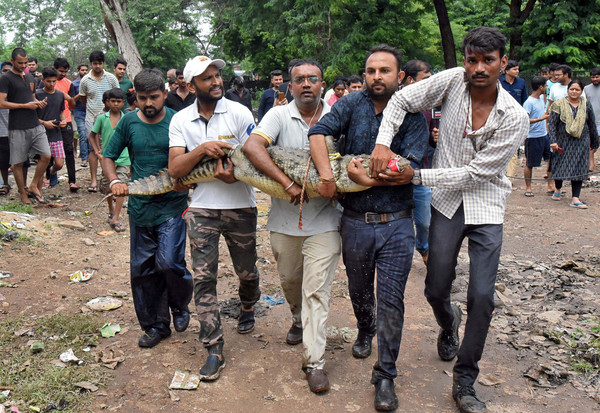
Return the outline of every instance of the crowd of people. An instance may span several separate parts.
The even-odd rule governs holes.
[[[225,93],[221,73],[226,61],[200,56],[190,59],[184,67],[167,71],[167,83],[160,69],[143,69],[131,82],[126,75],[127,62],[116,59],[113,74],[106,71],[104,53],[93,51],[87,64],[78,65],[76,80],[68,80],[69,62],[59,57],[39,74],[24,49],[14,49],[10,62],[3,63],[0,81],[0,163],[5,193],[9,190],[7,169],[10,164],[22,203],[46,202],[43,192],[44,173],[55,186],[58,172],[66,162],[70,191],[80,190],[75,177],[74,116],[82,165],[90,168],[89,192],[106,191],[110,224],[115,231],[126,231],[119,220],[124,200],[128,196],[131,288],[136,314],[143,333],[138,342],[140,347],[154,347],[171,334],[171,319],[176,332],[185,331],[190,321],[189,305],[193,297],[200,326],[200,340],[208,353],[199,374],[203,381],[217,381],[225,365],[225,338],[216,294],[220,235],[224,237],[239,281],[240,313],[236,332],[246,335],[255,329],[254,306],[260,297],[256,247],[257,210],[253,187],[235,180],[231,163],[222,161],[226,150],[238,144],[255,167],[280,184],[290,200],[272,199],[267,225],[274,257],[292,321],[285,340],[290,345],[302,344],[302,364],[311,392],[324,393],[331,387],[325,368],[326,329],[333,278],[341,255],[345,265],[358,334],[351,351],[354,358],[370,357],[373,338],[377,335],[377,359],[372,371],[376,410],[391,411],[399,406],[394,386],[404,320],[404,291],[416,248],[427,267],[425,294],[439,327],[437,353],[443,361],[454,361],[452,396],[461,412],[484,412],[486,408],[474,388],[494,306],[494,288],[500,255],[506,199],[512,188],[506,169],[521,145],[525,143],[527,196],[531,196],[531,170],[548,158],[552,199],[561,200],[563,180],[572,180],[572,207],[587,208],[578,196],[599,142],[595,112],[600,106],[600,69],[592,70],[592,86],[571,79],[568,66],[549,67],[552,78],[533,77],[529,97],[517,63],[504,56],[506,39],[496,28],[478,27],[463,37],[463,66],[432,75],[429,63],[413,59],[403,64],[400,51],[388,45],[376,45],[366,53],[364,75],[337,79],[326,96],[321,63],[307,57],[290,60],[285,84],[282,71],[271,71],[271,86],[262,95],[256,124],[249,93],[240,76]],[[266,149],[273,145],[309,150],[319,174],[318,197],[309,201],[301,186],[275,165]],[[464,338],[459,340],[462,310],[450,300],[458,253],[465,237],[469,239],[470,272]],[[368,172],[357,157],[348,165],[348,177],[370,189],[358,193],[340,194],[328,159],[333,152],[352,155],[372,154]],[[167,167],[176,189],[160,196],[129,195],[127,182],[156,174]],[[204,157],[217,159],[216,180],[187,187],[179,181]],[[35,174],[27,186],[27,167],[36,154]],[[186,233],[191,250],[191,271],[185,261]],[[408,160],[409,166],[391,168],[398,156]],[[329,147],[325,136],[333,136],[336,148]],[[301,210],[304,226],[296,226]]]

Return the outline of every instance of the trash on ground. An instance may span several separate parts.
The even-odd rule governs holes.
[[[30,349],[31,353],[33,353],[33,354],[42,352],[45,348],[45,345],[43,341],[38,340],[31,342]]]
[[[11,390],[4,390],[0,392],[0,401],[5,399],[9,397]]]
[[[261,301],[263,301],[272,306],[277,305],[283,304],[285,301],[285,299],[283,298],[278,299],[275,297],[270,296],[268,295],[264,295],[261,299]]]
[[[95,356],[95,361],[102,364],[105,367],[113,370],[117,367],[118,363],[123,362],[125,359],[124,351],[119,350],[106,349],[98,352]]]
[[[190,372],[184,372],[180,370],[176,370],[171,383],[168,388],[170,389],[193,390],[198,388],[200,380],[199,376]]]
[[[61,354],[59,358],[63,363],[69,363],[81,365],[84,362],[77,357],[76,357],[72,349],[69,349]]]
[[[9,242],[14,240],[18,238],[19,236],[17,232],[13,231],[8,231],[4,233],[2,237],[4,240]]]
[[[116,336],[114,335],[122,330],[119,324],[112,323],[106,322],[104,326],[100,329],[102,337],[108,338]]]
[[[99,388],[95,385],[87,381],[80,381],[82,382],[73,383],[74,386],[79,387],[85,390],[87,390],[91,392],[96,392],[98,389]]]
[[[128,292],[120,290],[108,290],[108,295],[110,295],[112,297],[120,298],[124,298],[128,296]]]
[[[75,283],[88,281],[92,276],[94,272],[92,269],[92,271],[84,270],[80,270],[69,275],[69,279],[73,282],[75,282]]]
[[[98,297],[93,299],[86,303],[89,308],[96,311],[107,311],[111,310],[116,309],[122,306],[122,301],[116,298],[112,297]]]
[[[44,412],[48,412],[53,410],[57,410],[61,411],[66,409],[68,405],[68,402],[63,398],[57,403],[50,403],[46,405],[42,411]]]
[[[7,278],[11,277],[12,275],[13,274],[7,271],[0,270],[0,279]]]
[[[4,281],[0,280],[0,287],[13,288],[13,285]]]

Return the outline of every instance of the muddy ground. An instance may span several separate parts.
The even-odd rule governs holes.
[[[487,385],[475,385],[490,412],[583,412],[600,411],[597,373],[580,374],[572,370],[574,351],[565,344],[578,331],[597,323],[600,266],[598,262],[600,194],[598,187],[585,187],[581,197],[591,208],[586,211],[568,207],[568,199],[555,203],[546,194],[543,182],[534,182],[534,198],[524,198],[524,181],[516,180],[508,205],[495,315],[480,368]],[[114,380],[94,393],[92,411],[149,412],[165,411],[188,412],[256,412],[289,411],[342,412],[373,411],[374,387],[368,383],[376,352],[364,361],[352,358],[351,343],[333,339],[325,358],[332,389],[325,395],[312,395],[301,370],[301,346],[288,346],[284,337],[292,321],[286,303],[267,308],[265,315],[257,319],[256,329],[251,335],[238,335],[235,320],[224,318],[226,367],[217,383],[201,383],[196,391],[167,390],[176,369],[198,372],[207,355],[198,340],[199,325],[194,312],[188,331],[174,334],[151,350],[137,347],[140,332],[129,293],[121,308],[100,314],[104,321],[119,323],[124,331],[112,338],[103,338],[93,353],[110,349],[123,351],[126,359],[114,369]],[[0,253],[0,270],[12,272],[11,282],[19,288],[2,288],[1,318],[22,315],[35,317],[58,312],[72,314],[81,312],[87,301],[115,289],[129,292],[129,233],[108,233],[106,205],[97,205],[103,196],[82,190],[73,195],[64,180],[46,193],[65,206],[56,208],[36,207],[32,218],[0,212],[0,221],[19,221],[25,225],[23,232],[37,241],[27,246],[3,241]],[[416,255],[407,286],[405,327],[398,365],[400,375],[395,383],[400,402],[399,412],[457,412],[450,395],[452,363],[440,361],[436,353],[437,326],[423,294],[425,271],[424,263]],[[282,294],[265,227],[269,202],[265,194],[258,194],[259,209],[258,250],[262,293],[281,298]],[[329,327],[356,327],[348,294],[344,267],[340,262],[333,287]],[[218,287],[220,301],[236,297],[237,285],[228,253],[222,242]],[[465,308],[467,248],[462,248],[454,297]],[[85,283],[70,283],[68,275],[82,269],[94,269],[92,279]],[[88,168],[78,169],[80,184],[90,183]],[[61,226],[66,221],[82,223],[81,230]],[[19,200],[14,189],[8,198],[0,198],[0,202]],[[533,176],[540,179],[543,173],[540,167]]]

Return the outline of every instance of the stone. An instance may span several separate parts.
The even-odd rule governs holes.
[[[64,221],[59,221],[58,225],[65,228],[68,228],[80,231],[85,231],[86,229],[84,225],[78,221],[74,221],[66,220]]]

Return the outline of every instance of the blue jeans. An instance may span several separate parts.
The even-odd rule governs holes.
[[[369,224],[343,215],[341,222],[342,252],[348,278],[349,291],[359,331],[372,336],[377,332],[378,360],[374,367],[372,383],[376,384],[381,379],[394,379],[397,375],[396,362],[401,341],[404,316],[404,292],[412,261],[414,249],[414,231],[412,218],[404,218],[382,224]],[[375,302],[374,284],[375,269],[377,272],[377,306]]]
[[[428,239],[429,235],[429,230],[431,215],[431,209],[430,205],[431,197],[431,189],[422,185],[418,185],[413,187],[413,195],[415,203],[414,218],[416,233],[416,250],[422,255],[426,254],[429,249]]]
[[[92,149],[88,141],[88,137],[86,133],[85,122],[85,111],[82,115],[77,112],[73,112],[73,116],[76,122],[78,134],[78,138],[80,150],[80,156],[82,161],[87,161],[88,159],[89,153]]]
[[[186,230],[186,224],[180,215],[158,225],[151,227],[136,226],[130,216],[130,265],[132,296],[137,317],[142,329],[146,331],[151,328],[156,328],[164,335],[170,334],[170,317],[169,308],[184,310],[188,305],[192,297],[193,289],[193,281],[191,273],[187,270],[185,260]]]

